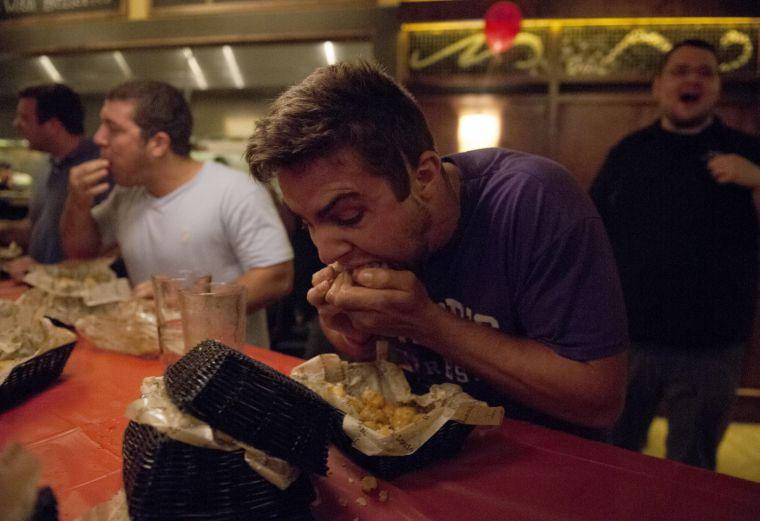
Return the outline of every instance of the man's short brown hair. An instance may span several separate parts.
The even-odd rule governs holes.
[[[415,167],[422,152],[435,149],[433,139],[421,110],[411,95],[376,65],[363,61],[355,63],[343,63],[319,68],[299,84],[287,90],[273,103],[267,116],[256,123],[255,130],[248,143],[246,158],[252,174],[260,181],[267,182],[276,176],[278,169],[301,165],[348,147],[357,152],[373,174],[387,178],[397,198],[401,200],[407,197],[410,190],[408,166]]]
[[[164,82],[148,80],[133,80],[121,84],[111,90],[106,96],[107,100],[133,101],[135,105],[133,119],[140,128],[144,138],[148,139],[159,132],[165,132],[171,138],[170,147],[175,154],[185,157],[189,155],[191,149],[190,138],[192,133],[193,119],[189,105],[178,89]]]

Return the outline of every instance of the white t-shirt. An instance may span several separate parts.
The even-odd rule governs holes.
[[[217,163],[205,162],[196,176],[169,194],[159,198],[151,196],[142,186],[134,187],[116,186],[107,199],[92,209],[105,247],[119,245],[132,286],[151,279],[152,274],[173,274],[185,269],[211,274],[213,282],[224,282],[234,280],[251,268],[275,265],[292,259],[293,255],[287,234],[266,188],[246,174]],[[247,340],[254,345],[269,347],[265,310],[260,310],[249,317]]]

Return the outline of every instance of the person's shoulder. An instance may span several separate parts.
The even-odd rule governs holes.
[[[568,175],[567,171],[563,166],[548,158],[520,151],[503,148],[489,148],[449,155],[444,158],[449,161],[460,169],[462,181],[479,180],[503,182],[526,176],[534,177],[539,176]]]
[[[201,170],[202,175],[209,179],[213,179],[215,183],[223,183],[227,185],[253,185],[253,178],[247,173],[229,166],[213,161],[204,161]]]
[[[456,155],[450,158],[460,169],[466,197],[476,197],[482,201],[489,201],[493,204],[504,207],[516,208],[539,200],[560,206],[566,205],[562,201],[573,201],[582,196],[582,190],[578,182],[564,166],[546,157],[509,149],[487,149]]]
[[[267,188],[246,172],[212,161],[205,161],[201,171],[202,179],[199,185],[207,197],[214,191],[221,197],[228,201],[235,200],[250,200],[251,204],[263,197],[269,197]]]

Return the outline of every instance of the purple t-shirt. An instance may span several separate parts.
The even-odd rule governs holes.
[[[603,358],[623,351],[627,343],[627,327],[622,294],[613,255],[601,220],[591,200],[564,168],[548,159],[505,149],[485,149],[450,156],[444,159],[456,165],[461,172],[461,216],[455,236],[423,266],[419,275],[432,299],[453,313],[489,327],[542,342],[561,356],[580,361]],[[533,419],[533,413],[509,402],[463,368],[420,346],[405,344],[397,353],[423,384],[445,381],[456,382],[479,399],[507,405],[507,415]]]

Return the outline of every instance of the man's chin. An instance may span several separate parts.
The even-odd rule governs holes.
[[[697,128],[703,126],[712,120],[712,113],[708,113],[706,114],[693,115],[680,117],[676,116],[672,116],[668,118],[671,123],[676,129],[683,130],[687,130]]]

